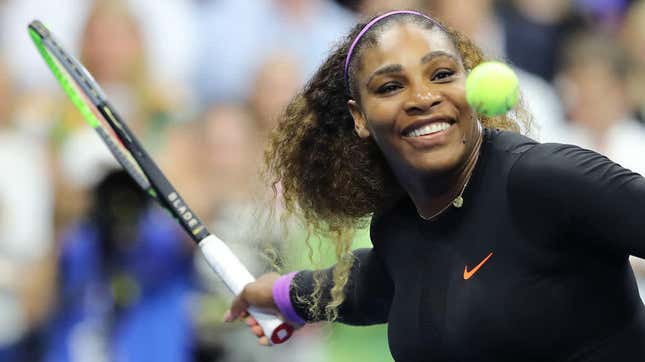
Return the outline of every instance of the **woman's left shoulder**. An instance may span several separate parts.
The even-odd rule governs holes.
[[[512,160],[512,167],[517,174],[518,168],[523,174],[535,172],[556,171],[570,171],[572,165],[577,165],[594,160],[602,161],[604,160],[609,161],[607,158],[593,151],[585,149],[575,145],[558,143],[541,143],[525,135],[511,131],[496,129],[485,129],[485,135],[487,146],[499,152],[509,155],[513,155]]]
[[[619,166],[603,155],[594,151],[570,144],[552,143],[536,143],[534,146],[522,153],[521,157],[518,158],[513,168],[513,174],[540,174],[553,176],[558,175],[564,176],[579,173],[586,173],[585,170],[603,165],[607,167]]]
[[[532,190],[541,194],[576,194],[586,191],[591,192],[601,187],[609,189],[643,178],[638,174],[633,172],[612,161],[607,157],[594,151],[570,144],[550,143],[539,143],[522,154],[515,162],[509,174],[509,185],[511,190]]]
[[[484,134],[486,146],[505,153],[516,154],[520,154],[532,148],[540,143],[533,139],[517,132],[498,129],[492,129],[486,128]]]

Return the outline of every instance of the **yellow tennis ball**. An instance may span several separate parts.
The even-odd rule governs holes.
[[[517,103],[519,96],[519,92],[518,79],[515,73],[510,67],[503,63],[494,61],[482,63],[475,67],[468,76],[466,82],[466,97],[469,104],[476,112],[488,116],[495,116],[503,114],[510,110]]]

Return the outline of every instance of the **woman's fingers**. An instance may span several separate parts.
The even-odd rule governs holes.
[[[245,322],[255,336],[259,338],[258,342],[262,345],[269,345],[269,340],[264,334],[264,332],[262,328],[254,317],[250,316],[247,310],[235,311],[234,312],[232,307],[231,310],[227,311],[224,318],[225,322],[231,322],[239,318],[245,318]]]
[[[263,337],[264,335],[263,329],[261,327],[255,318],[248,316],[245,321],[247,325],[251,329],[252,333],[258,337]]]
[[[269,346],[269,339],[265,336],[263,336],[258,339],[258,343],[265,346]]]
[[[262,345],[269,346],[270,342],[256,319],[249,315],[248,309],[251,305],[266,313],[273,314],[279,316],[280,314],[273,298],[273,286],[280,277],[278,273],[269,273],[262,276],[255,281],[246,285],[240,294],[234,298],[229,311],[225,314],[224,318],[225,322],[232,322],[238,319],[243,318],[253,334],[258,338],[258,342]]]
[[[247,316],[248,314],[247,310],[249,306],[249,304],[244,297],[244,292],[234,298],[230,309],[225,316],[225,322],[231,322],[239,318]]]
[[[245,320],[246,324],[250,327],[258,324],[257,320],[253,317],[252,316],[248,316]]]
[[[264,336],[264,333],[262,329],[259,325],[258,325],[250,327],[250,328],[252,332],[255,336],[260,337]]]
[[[246,317],[245,322],[255,336],[259,338],[259,343],[263,345],[269,345],[268,340],[265,336],[262,327],[258,323],[256,319],[248,314],[248,311],[243,311],[238,317]],[[225,315],[225,322],[231,322],[238,318],[233,318],[233,314],[229,310]]]
[[[230,310],[226,312],[224,316],[224,321],[227,322],[231,322],[239,318],[244,318],[249,317],[249,315],[248,311],[245,310],[238,314],[239,315],[234,315],[231,310]]]

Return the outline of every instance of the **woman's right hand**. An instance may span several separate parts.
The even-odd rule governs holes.
[[[264,332],[257,322],[248,312],[248,308],[251,306],[263,312],[275,315],[284,320],[277,307],[273,298],[273,286],[280,276],[278,273],[268,273],[263,275],[253,282],[246,285],[242,291],[233,301],[230,309],[225,316],[225,322],[232,322],[241,318],[246,318],[246,323],[254,334],[259,338],[259,343],[265,345],[269,345],[269,341]]]

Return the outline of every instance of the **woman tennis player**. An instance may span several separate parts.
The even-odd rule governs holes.
[[[466,102],[464,85],[468,71],[482,61],[482,54],[469,40],[424,14],[407,11],[388,12],[357,26],[327,60],[286,110],[267,154],[268,165],[283,188],[288,210],[302,213],[313,231],[323,231],[335,236],[338,264],[327,270],[265,275],[246,287],[234,301],[227,321],[245,316],[249,304],[269,310],[298,325],[326,319],[353,325],[388,323],[389,348],[396,361],[645,361],[645,313],[627,256],[645,257],[645,179],[595,153],[572,145],[540,144],[517,133],[528,125],[521,108],[510,115],[490,118],[476,115]],[[350,251],[351,230],[370,215],[373,249]],[[262,331],[250,321],[251,328],[262,339]]]

